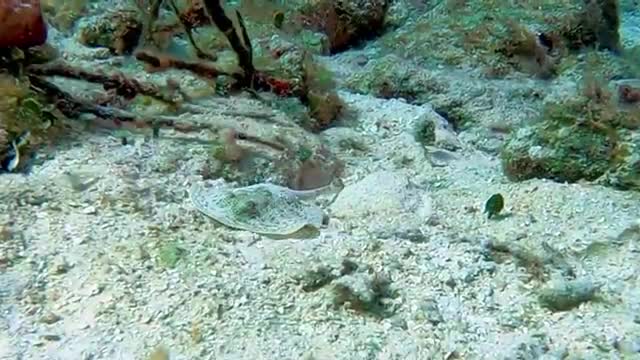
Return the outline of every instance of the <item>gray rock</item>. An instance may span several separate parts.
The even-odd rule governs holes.
[[[542,289],[539,293],[538,297],[541,305],[553,311],[563,311],[570,310],[585,302],[592,300],[596,294],[597,288],[590,280],[584,279],[578,279],[576,280],[559,280]]]
[[[419,222],[423,223],[432,216],[432,206],[431,199],[428,193],[412,186],[407,176],[399,172],[381,171],[370,174],[360,181],[345,187],[331,206],[332,215],[337,218],[350,219],[361,219],[371,217],[378,219],[386,219],[403,214],[407,215],[403,223]]]

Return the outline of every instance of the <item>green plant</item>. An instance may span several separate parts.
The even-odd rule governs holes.
[[[179,246],[176,241],[171,241],[163,243],[159,249],[158,256],[158,261],[161,266],[167,268],[171,269],[176,267],[179,261],[183,259],[186,254],[185,250]]]

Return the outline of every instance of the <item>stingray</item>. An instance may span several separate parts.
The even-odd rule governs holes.
[[[250,231],[258,234],[282,236],[293,234],[307,227],[318,229],[322,226],[325,215],[320,207],[304,200],[318,195],[334,187],[330,185],[312,190],[298,191],[270,183],[261,183],[239,188],[230,188],[222,186],[206,187],[202,185],[195,185],[191,191],[191,199],[196,209],[220,223],[231,228]]]

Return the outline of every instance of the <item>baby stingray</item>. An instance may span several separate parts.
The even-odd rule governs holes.
[[[321,194],[336,190],[336,182],[317,189],[300,191],[269,183],[262,183],[239,188],[230,188],[223,186],[206,187],[202,185],[195,185],[190,192],[192,202],[197,210],[225,225],[232,228],[250,231],[258,234],[284,236],[293,234],[307,227],[318,229],[322,226],[325,215],[322,209],[316,205],[302,200],[313,198]]]

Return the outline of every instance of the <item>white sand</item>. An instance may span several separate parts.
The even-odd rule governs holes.
[[[337,154],[346,162],[344,191],[327,211],[333,217],[317,238],[277,240],[219,226],[193,208],[186,193],[192,183],[201,181],[199,172],[210,153],[205,145],[179,143],[169,139],[146,142],[137,137],[135,146],[122,146],[116,138],[86,133],[73,143],[58,147],[53,157],[28,175],[0,174],[0,344],[0,359],[143,359],[158,346],[165,346],[173,359],[573,359],[619,358],[617,347],[630,352],[640,344],[640,264],[639,195],[586,184],[560,184],[542,180],[511,183],[502,174],[497,158],[475,150],[459,138],[461,149],[434,167],[412,135],[413,123],[422,117],[438,117],[428,106],[418,107],[396,100],[381,100],[342,92],[341,96],[358,115],[356,122],[316,137],[290,125],[287,135],[328,142],[335,150],[340,139],[349,138],[367,145],[364,152],[345,150]],[[539,253],[548,246],[563,255],[577,277],[591,279],[600,286],[601,302],[588,302],[571,311],[554,313],[539,306],[535,292],[546,284],[509,259],[498,264],[485,256],[487,242],[519,244]],[[394,313],[383,320],[334,305],[334,285],[352,281],[353,290],[370,297],[371,274],[387,275],[397,296],[382,300]],[[257,134],[284,131],[282,125],[254,124],[251,120],[218,115],[192,115],[193,119],[230,124],[243,121]],[[506,197],[505,218],[490,222],[482,212],[485,200],[498,191]],[[336,279],[313,291],[303,291],[310,272],[321,269]],[[253,101],[234,99],[217,105],[222,109],[263,109]],[[67,171],[92,184],[85,191],[73,191],[64,175]],[[340,275],[345,258],[360,265],[355,274]],[[607,244],[598,255],[583,257],[586,248],[597,243]],[[167,253],[181,254],[174,269],[167,267]],[[561,276],[550,266],[550,278]],[[71,52],[67,58],[85,61]],[[165,75],[137,75],[158,79]]]

